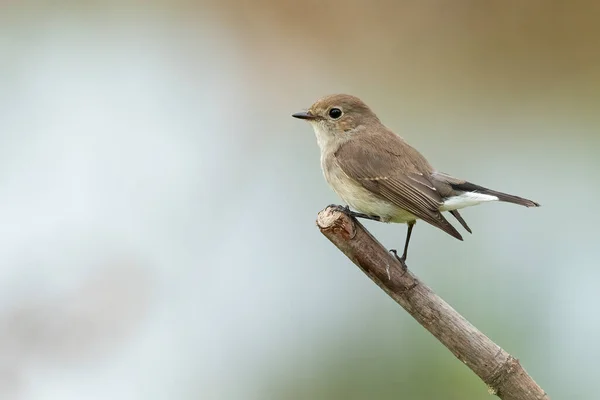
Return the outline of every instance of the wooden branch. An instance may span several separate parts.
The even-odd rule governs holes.
[[[476,374],[480,377],[489,388],[489,392],[504,400],[549,400],[549,397],[526,372],[517,359],[513,357],[478,330],[448,304],[407,270],[403,270],[401,264],[358,221],[331,207],[328,207],[318,214],[317,224],[323,234],[334,244],[380,287]]]

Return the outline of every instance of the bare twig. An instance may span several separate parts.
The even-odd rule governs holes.
[[[518,361],[477,329],[428,287],[418,280],[410,271],[402,269],[401,265],[359,222],[332,208],[328,207],[318,214],[317,224],[322,233],[393,299],[407,311],[424,327],[485,382],[490,392],[505,400],[550,400],[548,396],[527,373]]]

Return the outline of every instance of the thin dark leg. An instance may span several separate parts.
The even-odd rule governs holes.
[[[415,222],[413,221],[408,223],[408,228],[407,235],[406,239],[403,253],[402,258],[401,256],[402,261],[406,261],[408,248],[411,235]]]
[[[349,206],[345,206],[345,207],[338,205],[332,204],[327,207],[329,207],[334,208],[339,211],[342,212],[351,217],[357,218],[370,219],[368,220],[380,221],[380,217],[378,216],[373,216],[361,213],[355,212],[351,210],[350,210]]]
[[[412,231],[415,224],[415,221],[411,221],[413,222],[408,222],[408,228],[403,254],[401,257],[398,256],[396,250],[390,250],[400,262],[403,266],[405,268],[407,267],[406,266],[405,262],[407,258],[407,253]]]

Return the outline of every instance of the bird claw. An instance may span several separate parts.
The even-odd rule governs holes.
[[[396,249],[390,249],[389,252],[392,253],[395,257],[400,263],[403,271],[406,272],[407,268],[407,266],[405,262],[407,258],[398,256],[397,251]]]
[[[334,204],[330,204],[327,208],[331,208],[335,211],[341,212],[350,217],[357,218],[361,218],[381,222],[381,218],[378,216],[373,216],[358,212],[352,211],[348,205],[344,206]]]
[[[334,209],[334,211],[338,211],[348,215],[351,215],[352,212],[351,211],[349,207],[350,206],[344,206],[333,204],[331,204],[326,207]]]

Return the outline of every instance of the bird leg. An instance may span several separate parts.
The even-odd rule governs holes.
[[[413,227],[414,227],[416,221],[411,221],[407,223],[408,225],[408,229],[404,248],[403,255],[399,257],[396,250],[391,248],[390,252],[393,253],[397,260],[401,263],[404,270],[408,269],[405,262],[407,258],[407,253],[410,239]]]
[[[332,204],[331,204],[327,207],[333,208],[337,211],[341,212],[351,217],[358,218],[368,219],[370,220],[379,221],[380,223],[381,220],[379,216],[373,216],[361,213],[360,213],[350,210],[349,206],[343,206]]]

